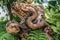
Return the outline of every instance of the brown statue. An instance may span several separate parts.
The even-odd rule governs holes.
[[[46,33],[46,34],[48,38],[48,40],[54,40],[53,35],[54,33],[50,26],[45,20],[45,15],[43,10],[40,6],[28,4],[26,3],[18,3],[16,2],[11,5],[12,9],[12,13],[16,14],[19,18],[23,19],[24,21],[24,22],[19,24],[21,25],[20,28],[23,29],[19,32],[23,31],[22,32],[20,35],[19,33],[20,37],[24,37],[28,34],[29,31],[26,30],[31,29],[38,29],[43,28],[45,33]],[[21,35],[22,33],[22,36]]]
[[[35,23],[34,25],[32,21],[36,19],[38,15],[38,14],[35,9],[31,6],[27,4],[23,3],[18,4],[16,3],[15,3],[13,8],[12,6],[13,10],[12,8],[13,13],[17,14],[19,16],[20,14],[20,17],[22,13],[23,15],[25,14],[19,11],[22,10],[24,12],[25,12],[29,15],[33,15],[29,17],[28,17],[26,21],[27,24],[29,28],[33,29],[42,28],[40,27],[44,26],[45,22],[44,24],[44,21],[41,21],[44,19],[39,19],[41,20],[37,21],[36,25]],[[20,12],[20,13],[16,13],[16,12]],[[20,9],[20,7],[21,7],[21,8]],[[27,12],[28,12],[29,13],[27,13]],[[42,15],[43,17],[43,14]],[[26,17],[26,16],[25,15],[25,17]],[[21,18],[22,18],[22,17],[21,16]]]

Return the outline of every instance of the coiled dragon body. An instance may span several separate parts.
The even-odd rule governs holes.
[[[41,15],[40,18],[38,20],[37,23],[35,23],[35,24],[31,21],[36,20],[36,18],[38,17],[38,11],[39,10],[37,6],[35,6],[35,8],[33,8],[33,6],[30,6],[31,5],[25,4],[25,3],[20,3],[20,4],[15,3],[13,8],[16,9],[13,11],[16,12],[16,10],[22,10],[23,12],[28,12],[28,14],[30,14],[31,16],[26,19],[26,23],[30,29],[31,28],[31,29],[38,29],[38,28],[41,28],[45,24],[44,21],[42,20],[42,16],[44,16],[44,14],[41,13]],[[17,14],[19,16],[19,14],[21,14],[22,13],[23,14],[22,12],[19,11],[20,13],[14,13]],[[39,11],[39,15],[40,15],[40,11]],[[20,16],[22,16],[20,15]],[[37,8],[37,9],[36,9]],[[37,9],[38,9],[38,10]],[[25,13],[26,14],[26,13]],[[31,14],[32,14],[32,15]]]

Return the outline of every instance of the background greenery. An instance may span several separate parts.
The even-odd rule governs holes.
[[[50,25],[51,27],[54,31],[55,32],[57,33],[54,35],[55,40],[60,40],[59,36],[60,38],[60,12],[59,8],[60,0],[56,0],[55,1],[59,2],[57,3],[59,4],[55,4],[52,2],[50,3],[49,1],[48,7],[44,9],[45,14],[46,16],[46,20]],[[5,28],[6,24],[9,20],[6,18],[6,19],[2,17],[1,19],[0,17],[0,40],[19,40],[19,38],[17,36],[9,34],[10,33],[7,33]],[[22,40],[47,40],[47,38],[44,32],[40,29],[36,30],[31,30],[31,31],[28,37]],[[16,1],[22,2],[20,1],[22,0],[8,0],[10,1],[6,0],[0,0],[0,5],[3,9],[3,6],[6,6],[7,7],[7,4],[10,3],[10,4]],[[14,15],[13,19],[19,22],[20,22],[20,19],[19,18]],[[38,0],[34,0],[35,3],[41,4],[44,3]],[[9,9],[5,9],[7,10]],[[18,20],[16,19],[18,18]],[[53,1],[54,1],[54,0],[53,0]]]

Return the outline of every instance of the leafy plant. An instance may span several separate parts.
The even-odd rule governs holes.
[[[27,40],[47,40],[47,38],[44,32],[40,29],[36,30],[32,30],[29,35],[26,39]]]
[[[54,36],[55,40],[59,40],[60,35],[59,37],[60,31],[60,15],[59,17],[60,13],[58,9],[58,6],[56,5],[57,6],[50,5],[51,7],[50,11],[47,7],[47,9],[45,9],[46,21],[50,23],[51,24],[51,28],[55,31],[54,32],[58,33],[54,35],[55,37]]]

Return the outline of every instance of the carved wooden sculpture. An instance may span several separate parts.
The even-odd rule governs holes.
[[[22,28],[23,32],[21,33],[25,35],[24,33],[28,32],[27,31],[27,29],[31,28],[29,29],[35,29],[44,28],[44,32],[45,32],[48,38],[48,40],[54,40],[53,36],[54,32],[53,31],[49,25],[45,20],[45,15],[42,8],[36,5],[32,5],[25,3],[18,3],[16,2],[12,4],[12,13],[16,14],[16,15],[22,19],[26,20],[22,23],[19,24],[23,25],[19,28]],[[26,32],[23,30],[26,29]],[[26,28],[24,27],[25,24]],[[23,24],[24,22],[24,25]],[[20,34],[19,33],[19,35],[20,35]],[[23,37],[24,37],[24,36],[23,35]]]
[[[31,22],[37,18],[38,14],[35,9],[31,6],[27,4],[23,3],[18,4],[16,3],[14,4],[13,11],[14,11],[13,13],[17,14],[18,16],[22,14],[25,15],[22,12],[19,11],[22,10],[23,12],[28,12],[28,14],[33,15],[27,18],[26,22],[29,28],[32,28],[33,29],[41,28],[42,26],[44,26],[45,23],[44,23],[44,21],[41,21],[42,19],[39,20],[36,24],[33,24],[33,22]],[[20,13],[16,13],[17,10],[18,10],[18,12],[20,12]],[[20,8],[20,7],[22,7]],[[18,9],[16,10],[16,9]],[[21,17],[21,18],[23,18]]]

